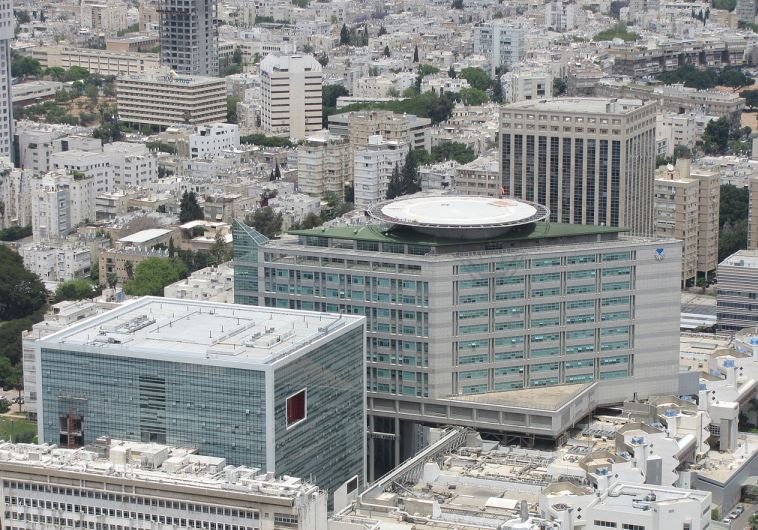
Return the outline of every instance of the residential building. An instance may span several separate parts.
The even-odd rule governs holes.
[[[127,76],[158,72],[160,68],[159,54],[150,53],[129,53],[87,48],[83,48],[63,46],[38,46],[30,49],[27,53],[30,57],[39,61],[41,66],[45,68],[58,67],[67,69],[74,65],[87,69],[91,73],[106,76]]]
[[[0,8],[0,157],[10,157],[14,162],[16,157],[13,151],[13,130],[14,124],[11,97],[11,42],[16,38],[14,33],[16,21],[12,2],[6,2]]]
[[[656,106],[640,100],[621,100],[605,98],[558,98],[509,104],[501,109],[501,129],[502,181],[507,194],[546,205],[550,210],[551,222],[589,224],[629,228],[634,234],[649,235],[653,230],[653,196],[656,147],[655,140]]]
[[[748,223],[747,246],[748,250],[758,249],[758,178],[748,178],[748,194],[749,198],[748,205]]]
[[[410,114],[397,114],[391,111],[371,110],[342,113],[329,116],[329,130],[331,134],[349,137],[351,150],[368,143],[369,137],[378,134],[386,139],[407,143],[413,149],[431,151],[431,120]]]
[[[91,249],[85,245],[63,242],[55,245],[43,243],[32,243],[21,246],[20,253],[23,259],[25,268],[37,274],[45,282],[61,282],[89,276],[91,265]]]
[[[321,198],[330,193],[334,193],[339,199],[344,200],[345,185],[351,181],[351,173],[349,140],[341,136],[333,136],[327,130],[309,136],[297,149],[297,168],[298,188],[300,192]]]
[[[691,150],[695,148],[696,142],[700,141],[707,125],[710,121],[718,119],[718,116],[708,116],[701,113],[689,112],[691,113],[678,113],[670,112],[666,112],[658,113],[656,121],[656,141],[665,140],[666,145],[665,156],[671,158],[677,146],[684,146]]]
[[[717,325],[719,330],[739,330],[745,328],[758,326],[758,305],[756,301],[758,295],[758,250],[739,250],[719,263],[717,270],[718,283],[717,296]]]
[[[0,203],[4,206],[0,210],[0,229],[15,226],[26,226],[31,225],[31,200],[32,172],[14,168],[9,158],[0,156]]]
[[[453,160],[442,162],[418,167],[418,173],[421,180],[421,189],[425,191],[444,191],[452,188],[455,178],[456,171],[460,164]]]
[[[156,257],[165,258],[169,258],[167,249],[156,249],[151,247],[134,245],[124,247],[119,249],[113,248],[99,252],[98,258],[99,278],[107,278],[110,273],[116,274],[118,283],[122,284],[133,278],[134,271],[138,264],[147,259]]]
[[[574,3],[563,0],[553,0],[545,5],[545,26],[559,32],[564,32],[573,30],[580,26],[585,19],[582,8]]]
[[[322,66],[312,55],[268,55],[260,63],[262,94],[261,128],[268,133],[281,134],[300,140],[322,128]]]
[[[737,17],[738,22],[753,24],[755,23],[756,15],[756,4],[755,0],[737,0],[735,12]]]
[[[240,130],[237,124],[218,123],[196,127],[194,132],[188,135],[188,140],[189,154],[190,158],[213,158],[239,149],[240,145]]]
[[[629,9],[629,15],[631,19],[637,21],[642,20],[645,14],[658,11],[660,2],[657,0],[630,0]]]
[[[355,205],[356,209],[364,209],[377,202],[384,200],[387,194],[389,181],[395,168],[400,170],[404,164],[407,155],[409,151],[407,143],[394,140],[386,140],[380,135],[373,135],[368,138],[368,143],[357,147],[354,152],[353,177]]]
[[[272,529],[280,525],[299,530],[326,530],[327,496],[323,490],[298,478],[286,476],[278,478],[257,468],[227,466],[227,459],[200,454],[193,448],[120,440],[104,437],[83,448],[76,449],[47,445],[3,443],[0,447],[0,472],[3,476],[1,505],[7,525],[16,528],[62,528],[83,527],[172,529],[177,528],[235,528],[239,530]]]
[[[96,218],[95,207],[95,182],[94,177],[81,174],[72,174],[62,170],[58,170],[46,174],[42,179],[37,179],[32,183],[31,198],[31,205],[33,238],[35,242],[65,239],[69,232],[73,230],[76,225],[88,221],[92,221]]]
[[[172,72],[165,75],[148,74],[137,76],[120,77],[117,81],[117,101],[120,119],[125,122],[141,125],[164,127],[182,123],[197,125],[221,122],[226,119],[226,85],[224,79],[209,77],[182,77]]]
[[[637,98],[657,103],[659,110],[677,113],[688,112],[702,113],[707,116],[728,117],[733,123],[738,124],[742,111],[745,107],[745,99],[733,92],[723,92],[716,90],[700,90],[679,84],[656,86],[610,82],[602,81],[598,78],[593,81],[594,95],[615,98]]]
[[[161,65],[169,68],[182,76],[217,76],[219,72],[218,43],[217,0],[160,0],[159,12],[160,16],[160,53]]]
[[[367,335],[369,437],[372,454],[396,464],[414,450],[415,425],[464,425],[534,441],[535,437],[555,439],[597,406],[655,395],[678,384],[680,285],[670,280],[681,275],[681,242],[670,239],[626,236],[622,228],[547,222],[548,211],[543,206],[506,198],[413,195],[368,208],[376,223],[293,231],[294,239],[269,240],[239,222],[233,225],[235,256],[235,301],[239,303],[366,315]],[[388,467],[374,470],[380,476]]]
[[[553,76],[549,71],[545,70],[518,70],[520,71],[508,72],[502,76],[505,85],[504,94],[507,102],[516,102],[541,99],[552,96]]]
[[[471,195],[489,197],[500,197],[504,194],[499,175],[499,162],[493,157],[483,156],[467,164],[459,166],[456,170],[453,185],[453,192],[459,195]]]
[[[234,271],[228,262],[220,265],[208,267],[194,272],[187,278],[166,286],[164,290],[164,297],[171,298],[197,300],[205,300],[213,302],[228,303],[234,303]]]
[[[49,99],[53,99],[58,90],[62,89],[64,85],[61,81],[34,80],[13,85],[11,92],[13,105],[22,107],[33,104],[40,103]]]
[[[112,142],[103,145],[103,154],[110,158],[110,167],[112,167],[115,190],[123,190],[128,188],[145,187],[149,184],[158,180],[158,157],[156,153],[151,153],[144,143]]]
[[[16,152],[15,163],[17,167],[31,171],[34,176],[41,176],[51,170],[50,156],[54,153],[70,149],[99,150],[103,147],[101,140],[83,135],[85,128],[56,124],[42,124],[34,122],[17,122],[14,134],[14,148]]]
[[[87,29],[94,33],[103,33],[107,35],[113,35],[122,30],[128,28],[127,13],[127,5],[121,1],[95,2],[85,0],[80,3],[80,23],[82,28]]]
[[[463,89],[471,88],[468,82],[465,78],[451,78],[446,75],[448,74],[433,74],[425,76],[423,77],[420,88],[421,93],[432,92],[438,96],[441,96],[446,93],[457,94]]]
[[[99,151],[88,151],[75,149],[57,152],[50,155],[50,162],[52,170],[64,170],[76,177],[82,175],[94,179],[96,193],[107,193],[116,191],[116,180],[114,175],[113,158],[109,153]],[[123,148],[117,147],[118,152]]]
[[[157,297],[144,297],[35,341],[38,369],[38,439],[70,448],[85,446],[104,436],[137,441],[195,447],[205,455],[222,459],[232,466],[250,465],[270,474],[310,477],[319,487],[332,492],[349,480],[364,483],[365,438],[364,345],[365,319],[357,316],[324,314]]]
[[[499,22],[489,24],[482,24],[474,26],[474,53],[485,56],[489,64],[490,75],[494,75],[500,67],[510,68],[524,56],[524,43],[525,33],[523,29],[510,26]]]

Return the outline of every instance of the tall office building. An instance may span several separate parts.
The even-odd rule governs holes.
[[[265,131],[276,134],[286,134],[290,137],[300,140],[306,138],[309,134],[322,129],[322,66],[312,55],[267,55],[260,64],[261,76],[262,102],[261,126]]]
[[[160,48],[161,64],[183,75],[219,76],[217,12],[217,0],[160,0]]]
[[[545,207],[513,199],[418,195],[374,205],[367,212],[378,224],[293,231],[293,236],[271,241],[239,222],[234,223],[235,299],[237,303],[364,315],[367,322],[366,346],[369,435],[369,465],[385,460],[389,465],[412,453],[417,424],[455,424],[532,439],[558,437],[597,406],[671,391],[677,384],[679,312],[679,278],[681,265],[681,242],[672,239],[632,237],[619,228],[549,223]]]
[[[524,39],[524,30],[499,23],[478,25],[474,27],[474,53],[484,55],[489,60],[490,74],[494,75],[498,67],[510,67],[521,59],[524,53],[523,43]]]
[[[0,5],[0,156],[14,158],[13,149],[13,119],[11,97],[11,43],[14,38],[15,20],[11,0]]]
[[[607,226],[628,228],[636,235],[650,235],[653,231],[653,200],[654,190],[656,105],[639,100],[599,98],[559,98],[515,103],[502,108],[500,132],[502,163],[501,175],[506,194],[543,204],[549,208],[552,222]]]
[[[34,342],[37,382],[39,440],[71,448],[90,444],[103,435],[129,440],[194,447],[207,456],[224,458],[230,465],[245,465],[280,474],[307,477],[317,485],[332,492],[343,483],[356,477],[362,482],[365,456],[364,323],[361,317],[298,312],[208,302],[146,297],[73,325]]]

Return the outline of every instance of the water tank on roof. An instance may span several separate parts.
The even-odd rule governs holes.
[[[724,367],[727,368],[731,368],[735,367],[735,361],[732,359],[728,359],[724,361]]]
[[[678,415],[678,412],[674,409],[666,409],[664,412],[664,416],[667,417],[674,417]]]

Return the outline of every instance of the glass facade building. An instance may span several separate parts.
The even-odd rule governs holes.
[[[201,454],[225,458],[229,464],[249,466],[308,479],[331,492],[356,475],[363,480],[365,426],[363,368],[364,327],[362,319],[285,311],[250,311],[250,307],[148,298],[107,313],[80,329],[79,323],[40,342],[37,357],[41,403],[39,418],[40,440],[66,447],[77,447],[91,443],[101,436],[198,448]],[[174,342],[174,337],[187,334],[186,343]],[[145,326],[126,333],[124,328]],[[205,345],[198,336],[208,337]]]

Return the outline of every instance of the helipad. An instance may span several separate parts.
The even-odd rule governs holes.
[[[377,219],[399,225],[410,226],[421,232],[452,237],[485,237],[501,233],[511,228],[541,220],[550,215],[546,207],[537,204],[508,197],[498,198],[471,196],[435,195],[437,196],[415,196],[397,199],[380,203],[370,208],[368,214]]]

